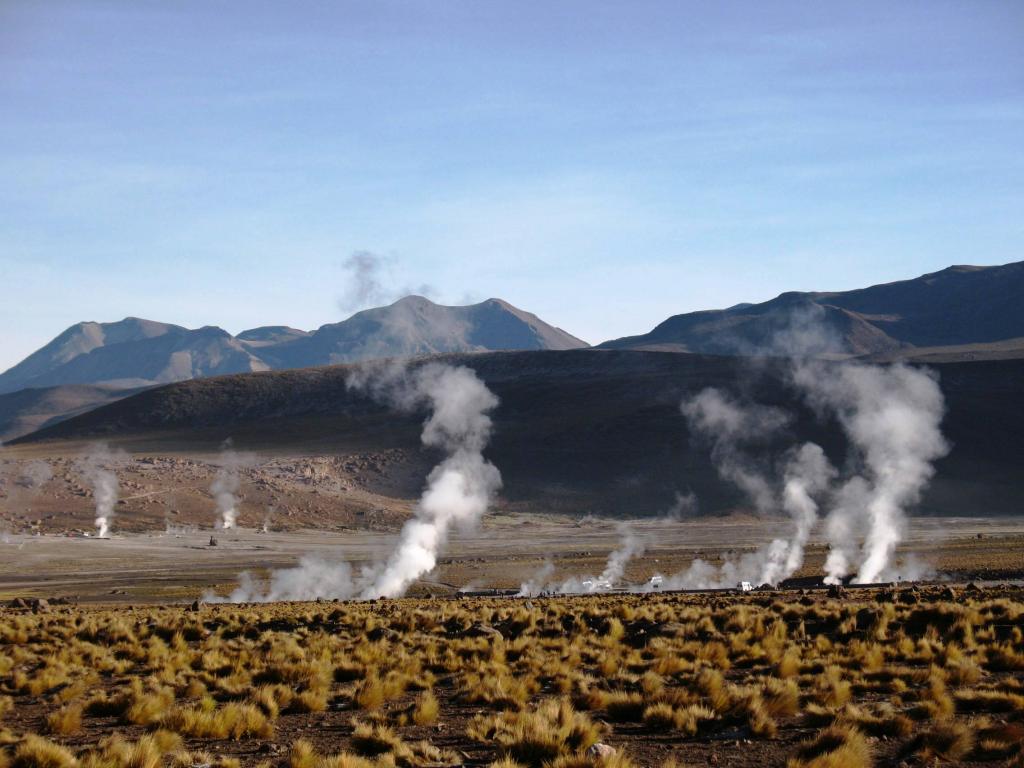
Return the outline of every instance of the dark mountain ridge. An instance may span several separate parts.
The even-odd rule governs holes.
[[[761,304],[740,304],[728,309],[693,312],[670,317],[646,334],[604,342],[598,347],[609,349],[655,349],[723,354],[765,354],[807,351],[846,356],[869,356],[914,358],[916,349],[960,345],[987,344],[1019,339],[1020,355],[1024,353],[1024,261],[1000,266],[954,266],[921,277],[844,292],[788,292]],[[814,338],[801,337],[803,330],[814,327]]]
[[[796,416],[786,443],[811,439],[823,446],[837,465],[842,465],[848,447],[836,423],[818,418],[791,385],[786,361],[767,359],[754,366],[738,357],[631,351],[574,350],[446,355],[432,358],[473,368],[502,401],[494,414],[495,432],[488,454],[504,474],[504,499],[540,511],[592,512],[626,516],[666,513],[679,495],[694,491],[705,514],[734,509],[745,503],[735,488],[719,478],[710,461],[707,445],[689,435],[679,407],[682,399],[711,385],[792,412]],[[227,436],[242,450],[315,454],[398,448],[417,453],[423,414],[399,414],[345,387],[350,365],[196,379],[155,388],[47,428],[14,443],[105,440],[131,451],[214,451]],[[1024,360],[935,364],[948,409],[942,430],[952,445],[951,453],[937,463],[938,473],[918,509],[926,514],[1019,514],[1024,483]],[[409,498],[420,489],[409,487]]]

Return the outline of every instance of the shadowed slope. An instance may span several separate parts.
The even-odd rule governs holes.
[[[768,453],[800,439],[821,443],[837,466],[844,464],[847,446],[835,423],[818,419],[790,386],[785,363],[769,360],[756,367],[739,358],[645,352],[575,350],[559,352],[517,352],[443,356],[439,359],[473,368],[502,401],[495,413],[495,433],[488,455],[503,472],[505,500],[542,511],[558,509],[628,515],[662,513],[673,506],[677,493],[695,492],[705,513],[743,505],[738,492],[720,479],[710,463],[707,445],[691,438],[678,408],[682,398],[713,385],[791,410],[797,418],[781,444],[765,446]],[[290,371],[259,373],[184,382],[147,391],[38,432],[18,442],[105,439],[131,450],[213,451],[229,435],[238,447],[268,452],[337,453],[398,447],[416,452],[422,415],[399,415],[345,388],[348,365]],[[1024,360],[935,365],[949,409],[942,429],[954,448],[938,465],[939,473],[920,507],[927,512],[970,515],[1019,512],[1024,480],[1019,471],[1024,462]]]

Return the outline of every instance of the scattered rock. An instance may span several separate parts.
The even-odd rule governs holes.
[[[32,599],[30,604],[33,613],[39,614],[42,613],[48,613],[50,610],[50,604],[46,599],[42,598]]]
[[[615,748],[603,743],[598,742],[590,746],[586,752],[587,757],[593,759],[604,759],[609,758],[615,755],[617,751]]]
[[[470,627],[462,634],[467,637],[490,637],[494,639],[504,639],[504,635],[497,629],[481,622],[477,622]]]

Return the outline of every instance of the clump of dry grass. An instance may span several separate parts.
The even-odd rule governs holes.
[[[584,714],[575,711],[569,701],[562,699],[543,700],[532,712],[507,712],[492,716],[478,716],[472,720],[467,730],[467,735],[477,741],[494,744],[503,755],[528,766],[539,766],[557,757],[564,752],[573,752],[585,749],[601,738],[602,730]]]
[[[419,695],[412,713],[412,719],[415,724],[421,726],[432,725],[437,721],[439,713],[439,703],[434,694],[430,691],[425,691]]]
[[[73,735],[81,731],[82,723],[82,706],[78,704],[70,704],[52,712],[46,716],[45,724],[47,733],[57,735]]]
[[[82,759],[82,768],[160,768],[165,755],[180,749],[182,742],[180,736],[165,730],[159,730],[151,734],[146,734],[134,742],[127,741],[117,734],[101,742],[98,749],[88,752]]]
[[[78,768],[79,762],[73,753],[65,747],[33,734],[28,734],[16,747],[10,761],[10,768]]]
[[[972,756],[976,759],[987,761],[1006,760],[1017,758],[1019,763],[1024,757],[1024,725],[1017,723],[1002,723],[994,725],[988,722],[982,722],[977,725],[975,750]]]
[[[796,753],[787,763],[788,768],[869,768],[872,764],[871,751],[867,742],[858,730],[850,726],[831,726],[820,732],[814,739],[800,745]]]
[[[357,723],[351,737],[351,746],[358,754],[371,757],[375,757],[382,754],[390,754],[398,761],[407,761],[413,752],[409,747],[390,727],[378,724]]]
[[[950,720],[934,722],[930,727],[918,734],[907,747],[905,751],[908,754],[915,754],[925,761],[941,758],[946,760],[957,761],[967,756],[974,749],[975,737],[974,730],[967,724]]]
[[[488,674],[469,673],[465,677],[459,693],[460,698],[467,703],[484,704],[501,709],[515,709],[524,705],[530,697],[531,687],[526,680],[512,676],[503,670]]]
[[[249,737],[270,738],[273,734],[273,725],[259,708],[250,704],[230,703],[219,709],[209,709],[202,706],[188,707],[176,707],[168,712],[161,720],[161,726],[187,737],[221,739],[231,738],[236,740]]]
[[[816,691],[818,702],[826,707],[840,707],[849,701],[851,696],[851,683],[844,678],[842,669],[836,666],[829,666],[819,675],[816,685]]]

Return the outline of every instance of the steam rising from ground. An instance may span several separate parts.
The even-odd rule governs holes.
[[[297,567],[274,572],[264,592],[247,573],[241,576],[239,588],[228,599],[233,602],[288,600],[394,597],[401,596],[416,579],[432,571],[454,525],[471,526],[478,521],[502,483],[499,471],[481,455],[490,437],[492,424],[489,414],[499,402],[471,369],[432,363],[412,369],[393,363],[362,366],[348,380],[348,387],[369,393],[377,399],[407,412],[426,407],[431,411],[420,436],[425,446],[440,448],[447,455],[431,472],[412,519],[407,522],[391,555],[354,575],[348,563],[332,563],[314,557],[303,558]]]
[[[252,454],[241,454],[231,449],[230,438],[222,447],[219,467],[210,486],[210,491],[215,503],[217,516],[215,528],[227,530],[237,527],[238,511],[238,500],[237,495],[240,488],[240,470],[253,462]]]
[[[119,483],[113,467],[121,460],[121,455],[113,453],[106,445],[100,444],[91,447],[88,454],[78,461],[78,468],[92,488],[95,505],[95,524],[97,538],[109,538],[119,492]]]
[[[617,528],[620,540],[619,546],[609,554],[605,567],[599,576],[571,577],[560,583],[552,583],[551,578],[554,572],[554,565],[548,561],[529,579],[521,584],[519,594],[523,596],[534,595],[543,592],[555,592],[563,594],[573,594],[603,592],[622,586],[627,565],[632,559],[642,556],[646,548],[646,542],[636,535],[627,523],[620,523]]]
[[[429,364],[418,369],[393,390],[395,403],[408,410],[424,403],[431,408],[431,414],[424,426],[421,438],[425,445],[443,449],[448,455],[428,476],[427,488],[421,497],[414,518],[403,527],[398,546],[362,594],[367,597],[391,597],[403,594],[412,581],[435,568],[438,554],[454,524],[473,525],[481,517],[501,483],[499,470],[483,458],[482,452],[489,439],[492,423],[488,413],[498,405],[498,400],[469,368]],[[353,381],[352,386],[364,385],[362,381]]]
[[[859,584],[902,576],[892,565],[896,548],[904,532],[906,508],[917,501],[935,470],[931,463],[949,450],[939,428],[944,411],[943,398],[934,375],[926,370],[897,365],[830,364],[804,361],[794,365],[792,380],[809,404],[823,416],[836,419],[849,439],[852,450],[846,476],[834,487],[837,474],[819,445],[809,442],[788,452],[781,470],[749,447],[776,438],[790,419],[776,410],[755,404],[741,404],[715,389],[707,389],[681,405],[693,431],[712,441],[712,458],[721,476],[734,482],[761,512],[783,510],[792,519],[792,534],[717,567],[698,560],[687,571],[665,580],[666,588],[712,588],[734,586],[740,582],[776,584],[801,569],[806,543],[818,519],[819,504],[824,497],[831,502],[825,528],[831,549],[825,566],[828,583],[837,583],[852,573]]]
[[[794,376],[814,407],[834,413],[859,455],[861,471],[844,482],[836,494],[836,502],[829,514],[826,529],[832,550],[826,563],[827,580],[834,583],[856,570],[856,582],[867,583],[878,581],[889,570],[897,545],[904,533],[906,507],[917,502],[935,470],[932,463],[950,450],[939,429],[945,406],[935,375],[927,370],[898,365],[887,367],[848,365],[839,367],[816,364],[800,366]]]

